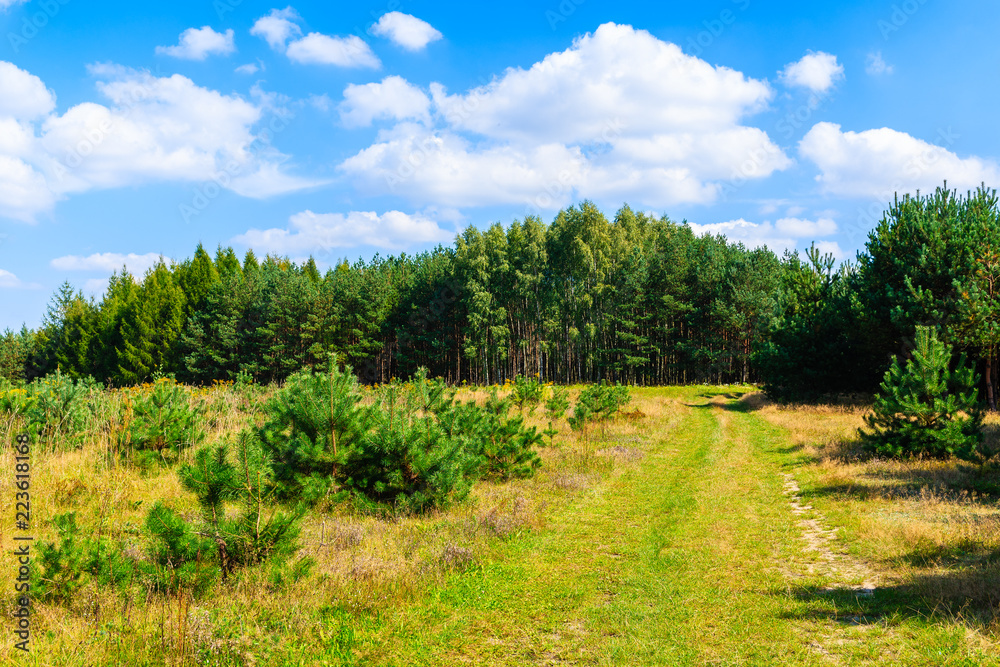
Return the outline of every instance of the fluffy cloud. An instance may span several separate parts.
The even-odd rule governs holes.
[[[773,93],[765,82],[749,79],[733,69],[713,66],[697,58],[684,54],[679,46],[659,40],[646,31],[609,23],[576,40],[571,49],[549,55],[527,70],[512,68],[493,82],[462,95],[448,96],[440,85],[431,87],[434,98],[442,113],[457,128],[503,139],[536,141],[541,137],[560,142],[599,142],[611,123],[618,119],[630,135],[645,137],[670,134],[710,132],[735,125],[745,115],[764,109]]]
[[[463,94],[451,95],[439,84],[431,84],[432,112],[443,128],[405,122],[380,134],[376,143],[339,165],[342,171],[373,191],[387,190],[419,201],[453,206],[518,203],[540,208],[557,208],[577,197],[631,198],[650,206],[713,201],[725,180],[764,178],[792,163],[761,129],[740,125],[743,118],[766,107],[773,93],[768,84],[684,54],[680,48],[629,26],[606,24],[579,39],[566,51],[551,54],[528,69],[512,68],[491,83]],[[371,106],[359,105],[358,122],[369,119]],[[344,99],[349,112],[354,103]]]
[[[4,91],[0,98],[0,117],[10,117],[20,120],[32,120],[50,113],[55,107],[55,96],[50,92],[39,78],[27,72],[8,62],[0,61],[0,91]]]
[[[877,76],[885,74],[888,75],[893,73],[894,69],[893,65],[888,65],[883,58],[882,54],[879,50],[878,52],[873,52],[868,54],[866,62],[866,73],[872,76]]]
[[[363,85],[349,85],[344,92],[344,100],[338,108],[342,123],[348,127],[357,127],[370,126],[375,119],[407,120],[412,119],[430,122],[430,100],[425,93],[399,76],[389,76],[379,83],[371,83]]]
[[[433,220],[420,215],[410,215],[395,210],[379,215],[374,212],[351,212],[347,214],[317,214],[308,210],[291,217],[289,227],[285,229],[251,230],[233,239],[234,243],[277,254],[306,254],[335,249],[369,246],[391,250],[401,250],[416,244],[446,242],[455,235],[443,229]]]
[[[837,56],[823,52],[810,53],[798,61],[790,64],[779,73],[779,77],[786,85],[806,88],[818,93],[826,92],[839,80],[844,77],[844,67],[837,62]]]
[[[572,202],[572,188],[583,180],[585,160],[580,150],[557,144],[544,144],[530,149],[508,146],[481,148],[452,133],[439,133],[414,124],[404,124],[382,135],[382,140],[342,163],[341,170],[355,178],[359,185],[374,193],[386,191],[431,204],[459,207],[509,203],[531,204],[538,197],[552,197],[540,208],[557,208]]]
[[[840,246],[837,242],[829,241],[819,241],[815,243],[816,248],[820,253],[821,255],[830,254],[837,260],[841,260],[845,258],[847,254]]]
[[[243,74],[252,75],[257,73],[260,69],[257,64],[251,63],[239,66],[235,70],[236,73]]]
[[[814,238],[828,236],[835,234],[838,228],[835,221],[829,218],[821,218],[815,221],[798,218],[789,218],[778,219],[775,223],[775,228],[777,232],[799,238]]]
[[[288,159],[273,149],[261,151],[253,128],[262,121],[265,102],[255,104],[235,95],[226,95],[198,86],[184,76],[155,77],[148,73],[110,65],[91,66],[91,73],[98,79],[97,88],[108,103],[80,102],[60,115],[53,112],[54,98],[39,79],[8,63],[0,62],[0,89],[17,91],[18,95],[0,98],[0,216],[30,222],[38,215],[51,210],[57,200],[73,193],[162,181],[189,182],[216,180],[223,173],[234,191],[239,191],[243,181],[262,174],[271,178],[267,186],[243,191],[258,197],[310,187],[317,183],[292,177],[276,166]]]
[[[0,288],[16,288],[22,286],[22,282],[18,279],[16,275],[8,271],[0,269]],[[0,8],[2,8],[1,4]]]
[[[396,11],[384,14],[371,29],[372,34],[385,37],[402,47],[411,51],[418,51],[426,47],[430,43],[441,39],[443,35],[428,23],[413,16]]]
[[[19,159],[0,154],[0,216],[7,217],[25,222],[32,222],[37,214],[50,211],[55,206],[56,196],[48,186],[44,177],[31,166]]]
[[[739,242],[750,248],[766,247],[779,254],[787,250],[793,250],[809,242],[816,241],[816,246],[823,253],[830,252],[838,259],[843,257],[843,253],[834,241],[818,241],[817,239],[831,236],[837,232],[837,225],[832,219],[821,218],[816,221],[796,218],[782,218],[773,223],[769,221],[755,223],[742,218],[732,221],[700,225],[695,223],[687,223],[696,235],[719,234],[726,236],[730,241]]]
[[[252,128],[261,118],[261,109],[246,100],[201,87],[181,75],[159,78],[144,72],[102,66],[93,69],[95,74],[109,79],[98,83],[98,89],[111,103],[110,107],[87,102],[71,108],[63,115],[51,117],[44,122],[41,142],[47,153],[60,161],[50,171],[54,187],[65,192],[138,184],[154,180],[200,181],[210,179],[228,162],[247,163],[251,158],[247,150],[254,139]]]
[[[15,5],[27,1],[25,0],[0,0],[0,11],[5,10]]]
[[[227,55],[235,52],[234,32],[231,28],[224,33],[215,32],[210,26],[205,26],[199,29],[190,28],[181,33],[178,45],[166,47],[162,46],[156,47],[156,53],[181,59],[196,60],[204,60],[211,54]]]
[[[287,49],[287,56],[293,61],[305,64],[333,65],[343,67],[379,68],[382,64],[362,38],[353,35],[346,37],[333,37],[318,33],[310,34],[290,44]]]
[[[54,269],[66,271],[97,271],[107,273],[119,271],[124,265],[134,277],[141,277],[161,260],[166,261],[159,253],[149,253],[141,255],[131,253],[127,254],[113,253],[97,253],[85,257],[74,255],[63,256],[52,260],[49,265]]]
[[[381,67],[380,61],[365,41],[354,35],[344,37],[327,35],[315,32],[302,36],[302,31],[297,22],[302,19],[292,7],[287,7],[283,10],[273,9],[270,14],[257,20],[251,30],[251,34],[264,38],[273,50],[285,52],[290,60],[304,64],[331,65],[348,68],[368,68],[377,69]]]
[[[1000,182],[1000,166],[996,162],[975,157],[961,158],[949,150],[889,128],[874,129],[861,132],[844,132],[839,125],[823,122],[815,125],[799,143],[799,153],[816,164],[820,171],[817,180],[825,192],[843,196],[891,199],[895,192],[931,191],[947,179],[949,186],[960,189],[974,188],[983,182]]]
[[[282,10],[272,9],[271,14],[257,20],[251,30],[251,34],[265,39],[273,50],[284,51],[289,38],[301,36],[302,32],[296,21],[301,19],[295,10],[289,6]]]
[[[328,184],[329,180],[303,178],[285,173],[278,164],[270,162],[263,162],[253,172],[233,178],[230,183],[229,188],[238,195],[253,199],[267,199],[272,197]]]

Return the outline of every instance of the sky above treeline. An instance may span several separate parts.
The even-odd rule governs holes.
[[[806,3],[729,0],[649,3],[630,0],[470,3],[388,0],[333,3],[299,0],[288,6],[248,0],[207,0],[142,3],[101,0],[0,0],[0,328],[39,325],[52,293],[65,279],[99,299],[111,273],[124,265],[139,277],[161,257],[182,260],[201,242],[212,252],[219,244],[301,259],[314,255],[322,269],[341,259],[416,252],[451,242],[458,230],[537,215],[549,223],[559,209],[588,198],[611,216],[623,204],[775,252],[817,245],[841,259],[852,259],[896,192],[928,191],[944,182],[961,190],[1000,183],[1000,123],[996,123],[1000,53],[995,6],[982,0]]]

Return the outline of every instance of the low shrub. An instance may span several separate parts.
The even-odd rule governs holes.
[[[41,599],[52,602],[70,602],[79,590],[92,581],[104,585],[121,586],[133,582],[137,569],[137,563],[124,555],[121,545],[114,545],[107,539],[83,536],[74,512],[54,516],[51,522],[57,533],[57,542],[43,542],[39,544],[36,566],[38,573],[36,591]]]
[[[544,406],[545,410],[545,414],[548,421],[548,427],[543,433],[549,437],[549,445],[552,446],[554,442],[554,437],[559,431],[555,427],[555,422],[563,418],[569,407],[568,390],[560,387],[552,387],[549,398],[545,400]]]
[[[206,434],[202,420],[205,410],[204,403],[200,401],[192,404],[192,397],[188,389],[165,377],[156,381],[150,390],[135,393],[124,402],[123,426],[117,439],[122,453],[140,466],[144,466],[153,462],[171,463],[176,461],[180,451],[198,444],[204,440]]]
[[[526,377],[518,374],[515,378],[511,399],[513,403],[522,413],[528,408],[529,414],[533,414],[543,400],[545,389],[545,385],[539,381],[537,377]]]
[[[75,380],[58,371],[26,385],[18,386],[6,381],[0,387],[0,413],[3,417],[7,431],[17,430],[29,434],[34,443],[50,450],[75,448],[82,444],[88,431],[93,424],[95,416],[93,403],[103,387],[90,378]]]
[[[631,394],[629,388],[618,383],[612,385],[602,380],[600,384],[587,386],[581,393],[574,408],[574,413],[568,420],[572,429],[586,432],[588,425],[595,422],[600,424],[603,432],[607,423],[615,417],[621,409],[631,401]]]
[[[871,412],[864,419],[869,430],[860,430],[861,441],[868,450],[882,456],[946,458],[952,456],[968,461],[983,462],[991,456],[983,448],[983,408],[978,395],[979,379],[973,368],[966,366],[965,356],[961,355],[953,368],[952,348],[938,339],[936,329],[917,326],[915,348],[910,359],[903,365],[897,357],[885,375]]]
[[[423,369],[408,383],[394,382],[376,389],[372,405],[364,405],[356,376],[333,366],[323,373],[307,370],[293,376],[265,407],[265,422],[257,435],[274,461],[275,480],[281,496],[314,502],[330,494],[335,498],[357,495],[378,507],[407,511],[422,511],[465,499],[474,480],[480,477],[503,479],[532,475],[541,462],[532,448],[541,442],[541,435],[524,425],[523,416],[511,417],[511,402],[494,394],[482,405],[456,402],[455,393],[438,380],[428,380]]]

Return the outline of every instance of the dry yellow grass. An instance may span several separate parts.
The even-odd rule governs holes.
[[[595,498],[642,466],[667,465],[691,444],[672,437],[676,426],[698,412],[689,392],[637,389],[628,415],[614,424],[605,437],[577,438],[561,420],[555,447],[541,450],[544,465],[534,478],[499,484],[477,483],[469,502],[430,515],[378,518],[342,506],[320,507],[303,521],[298,558],[314,558],[314,570],[299,581],[277,579],[269,567],[248,570],[200,598],[151,595],[137,584],[128,593],[87,586],[68,604],[36,604],[33,618],[33,649],[46,665],[98,665],[129,664],[257,664],[257,655],[281,656],[281,664],[312,664],[317,651],[350,654],[353,632],[377,635],[388,617],[409,614],[463,572],[487,571],[509,545],[529,536],[553,532],[548,519],[577,502]],[[1000,513],[994,500],[969,491],[979,474],[974,468],[951,462],[889,462],[861,457],[853,437],[862,422],[863,408],[839,406],[777,406],[755,393],[741,399],[742,406],[788,433],[778,438],[807,501],[818,506],[855,558],[877,571],[880,584],[917,590],[944,614],[977,623],[976,642],[991,642],[1000,629],[994,618],[1000,589],[1000,568],[989,559],[1000,550]],[[112,419],[79,450],[37,455],[32,468],[33,535],[40,541],[54,539],[47,518],[76,510],[86,531],[112,537],[137,556],[147,548],[143,525],[149,507],[160,499],[192,519],[199,513],[193,497],[181,488],[174,468],[142,474],[127,466],[108,464],[116,427]],[[706,468],[714,478],[693,496],[691,507],[718,507],[705,529],[693,523],[693,540],[724,560],[742,543],[734,537],[737,523],[758,523],[748,508],[734,518],[723,511],[746,489],[725,473],[750,457],[754,447],[743,433]],[[224,439],[258,418],[257,408],[265,396],[223,387],[200,396],[208,402],[209,443]],[[726,410],[726,397],[713,394],[720,438],[744,423]],[[0,562],[3,612],[8,615],[14,611],[12,560]],[[0,525],[0,549],[9,554],[14,545],[10,518]],[[736,580],[759,562],[726,562]],[[0,477],[0,499],[13,499],[12,474]],[[599,557],[628,548],[602,536]],[[0,663],[16,661],[9,642],[0,643]],[[0,457],[5,472],[13,468],[13,453],[5,448]],[[773,513],[787,512],[786,500],[775,492]],[[495,629],[530,643],[517,626]],[[485,391],[465,391],[462,400],[486,398]],[[660,439],[654,460],[647,456],[652,436]],[[687,473],[677,468],[678,492]],[[528,420],[542,428],[540,411]],[[992,419],[992,438],[1000,422]]]
[[[866,457],[858,445],[857,431],[863,424],[865,408],[853,406],[779,406],[767,400],[761,393],[746,397],[743,402],[760,416],[787,431],[791,448],[800,452],[798,475],[810,502],[817,504],[843,528],[842,534],[854,552],[875,567],[882,581],[916,591],[945,613],[965,615],[984,623],[991,634],[1000,631],[1000,562],[1000,513],[995,494],[1000,488],[1000,477],[995,468],[984,469],[957,461],[923,460],[897,461]],[[987,418],[987,441],[996,452],[1000,418],[994,414]]]
[[[573,434],[561,419],[555,447],[541,449],[543,467],[534,478],[503,483],[477,483],[469,500],[447,510],[424,515],[383,518],[361,514],[345,506],[319,507],[302,521],[298,558],[312,558],[316,564],[304,580],[276,583],[268,567],[245,571],[229,584],[220,583],[203,597],[150,595],[138,583],[129,594],[88,585],[67,604],[33,603],[33,652],[52,665],[114,664],[124,656],[160,656],[170,664],[203,664],[207,659],[253,664],[262,642],[273,642],[277,626],[285,646],[269,646],[271,653],[294,655],[297,645],[324,644],[330,615],[370,616],[380,610],[397,608],[445,580],[450,574],[490,561],[495,544],[544,527],[546,510],[587,491],[616,470],[632,466],[638,454],[628,444],[640,441],[641,423],[633,418],[616,426],[611,442],[598,445]],[[84,531],[121,542],[128,553],[142,558],[148,544],[143,525],[150,506],[161,500],[192,521],[200,512],[193,496],[182,489],[174,467],[142,472],[115,461],[116,435],[120,429],[121,391],[108,395],[104,415],[82,449],[34,454],[31,474],[32,534],[38,544],[56,539],[48,520],[60,513],[75,512]],[[259,408],[269,391],[251,395],[224,386],[196,393],[191,400],[206,402],[207,445],[224,440],[259,418]],[[15,611],[11,558],[0,564],[0,586],[5,616]],[[10,522],[0,525],[0,549],[9,554],[15,546]],[[0,477],[0,498],[14,499],[13,474]],[[14,453],[6,447],[0,455],[3,470],[13,471]],[[0,662],[17,659],[8,641],[0,644]],[[464,390],[461,400],[483,400],[488,392]],[[546,426],[539,411],[528,419],[541,430]],[[194,455],[190,450],[180,455],[183,463]],[[642,410],[658,411],[652,403]]]

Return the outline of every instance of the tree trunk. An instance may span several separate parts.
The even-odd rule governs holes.
[[[988,405],[990,410],[995,412],[997,411],[997,407],[993,384],[992,373],[994,360],[994,356],[991,352],[987,357],[986,361],[986,365],[984,378],[986,383]]]

